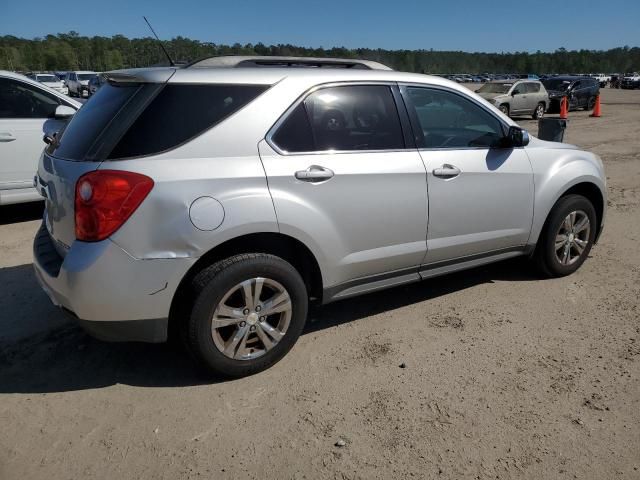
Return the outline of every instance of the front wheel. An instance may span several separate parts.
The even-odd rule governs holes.
[[[532,119],[537,120],[543,118],[545,112],[545,108],[544,103],[540,102],[536,107],[532,115]]]
[[[550,213],[537,245],[535,255],[535,261],[543,274],[550,277],[559,277],[568,275],[576,271],[586,259],[595,240],[597,227],[595,210],[591,202],[586,198],[580,195],[568,195],[559,200]]]
[[[254,374],[275,364],[294,346],[306,323],[308,303],[307,290],[301,276],[291,264],[276,256],[264,254],[242,254],[221,261],[205,269],[194,278],[192,285],[195,300],[190,317],[184,326],[187,347],[199,364],[215,374],[235,378]]]
[[[507,104],[503,104],[499,106],[499,110],[504,114],[508,116],[509,116],[509,107]]]

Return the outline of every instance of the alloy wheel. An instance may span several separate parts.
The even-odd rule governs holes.
[[[563,221],[558,229],[555,239],[555,252],[556,258],[561,265],[570,265],[576,262],[582,255],[588,245],[590,234],[590,223],[588,215],[583,210],[576,210],[568,214]]]
[[[261,277],[256,277],[244,281],[236,285],[226,293],[218,304],[214,312],[211,323],[211,334],[214,342],[219,351],[229,358],[237,360],[252,360],[265,354],[276,346],[286,334],[292,315],[292,302],[289,294],[282,284],[272,279]]]

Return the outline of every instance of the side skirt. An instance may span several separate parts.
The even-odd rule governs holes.
[[[517,246],[493,251],[420,266],[351,280],[323,290],[323,304],[347,298],[377,291],[434,277],[500,261],[519,256],[531,254],[530,246]]]

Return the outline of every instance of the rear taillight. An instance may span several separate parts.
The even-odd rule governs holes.
[[[154,184],[152,179],[144,175],[132,172],[111,170],[100,170],[88,173],[80,177],[76,183],[75,196],[75,232],[77,240],[88,241],[99,241],[108,237],[121,227],[139,206],[151,190]]]

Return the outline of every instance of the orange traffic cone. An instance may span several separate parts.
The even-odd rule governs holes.
[[[560,107],[560,119],[567,119],[568,117],[568,104],[567,97],[563,96],[561,100]]]
[[[599,93],[596,97],[596,101],[593,112],[590,116],[591,117],[601,117],[601,111],[600,96]]]

